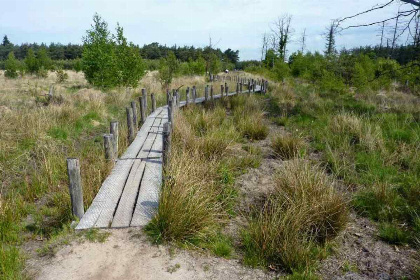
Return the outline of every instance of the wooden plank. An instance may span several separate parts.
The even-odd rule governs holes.
[[[135,160],[133,166],[126,183],[115,213],[113,218],[111,227],[128,227],[132,218],[133,213],[136,200],[140,185],[141,180],[144,172],[145,166],[145,160]],[[154,142],[156,137],[156,133],[149,133],[147,138],[137,157],[140,158],[146,158],[149,154]],[[153,125],[150,131],[153,132],[157,131],[162,119],[155,118]]]
[[[162,180],[162,158],[163,138],[161,133],[157,134],[157,136],[148,157],[159,157],[155,159],[147,159],[144,174],[141,182],[141,186],[130,226],[144,226],[152,219],[158,206],[159,196]],[[167,122],[163,120],[159,131],[163,131],[163,123]]]
[[[130,176],[132,169],[131,167],[130,173],[126,176],[127,179],[124,183],[123,187],[118,186],[118,189],[113,190],[113,191],[98,218],[96,224],[95,222],[95,227],[102,228],[112,226],[112,221],[124,189]],[[139,155],[143,149],[144,145],[147,141],[149,134],[152,138],[151,142],[153,143],[155,136],[152,132],[157,131],[157,128],[153,127],[153,124],[159,125],[162,119],[157,119],[153,118],[153,123],[148,132],[145,130],[143,134],[139,135],[140,136],[147,135],[145,140],[140,150]],[[139,176],[141,177],[142,173],[138,174],[133,174],[134,177]],[[131,187],[135,185],[134,181],[130,181]],[[134,169],[132,173],[137,173]],[[140,183],[140,179],[136,182]],[[136,180],[133,177],[132,180]],[[144,155],[147,156],[147,153]],[[135,197],[137,193],[136,191]],[[152,146],[152,144],[149,145]]]
[[[97,195],[94,199],[91,205],[79,223],[76,229],[85,229],[94,227],[99,216],[108,203],[110,199],[121,194],[121,192],[134,160],[128,159],[126,160],[121,160],[116,163],[110,174],[103,183]]]
[[[157,110],[152,114],[151,114],[147,120],[147,124],[145,123],[137,134],[138,135],[121,158],[124,159],[116,163],[110,174],[103,183],[97,195],[94,199],[91,205],[75,229],[85,229],[94,227],[101,213],[107,206],[111,200],[120,195],[124,186],[134,161],[132,160],[138,153],[146,138],[147,133],[152,125],[156,116],[161,113],[163,109]],[[109,225],[103,225],[106,227]]]
[[[127,149],[125,153],[121,156],[121,159],[132,158],[136,157],[136,156],[144,143],[146,139],[151,127],[153,124],[155,118],[162,112],[164,107],[159,107],[156,111],[149,115],[139,131],[135,139],[130,145]]]

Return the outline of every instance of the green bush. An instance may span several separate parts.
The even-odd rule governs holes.
[[[15,57],[13,52],[10,52],[8,56],[8,58],[5,63],[5,77],[10,78],[17,78],[18,76],[18,62],[16,58]]]

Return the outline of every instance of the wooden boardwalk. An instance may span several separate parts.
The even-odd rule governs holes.
[[[76,229],[103,228],[119,228],[144,226],[151,220],[157,208],[159,199],[159,194],[162,182],[162,169],[163,126],[168,120],[168,106],[158,107],[152,114],[150,114],[146,119],[135,138],[126,151],[116,162],[109,176],[106,178],[88,210],[81,219]],[[205,102],[205,97],[201,97],[194,100],[197,104]],[[261,88],[258,84],[255,88],[255,92],[259,92]],[[219,99],[223,96],[219,95],[213,95],[213,99]],[[186,101],[181,101],[179,107],[185,106]],[[236,95],[236,92],[226,94],[230,96]],[[194,102],[190,98],[189,103]],[[241,92],[248,93],[248,90]]]

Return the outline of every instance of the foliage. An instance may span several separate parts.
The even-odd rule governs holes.
[[[36,59],[34,51],[30,48],[27,53],[25,60],[25,63],[27,71],[31,74],[35,74],[38,70],[39,69],[39,65],[37,59]]]
[[[172,81],[173,78],[178,74],[179,68],[179,63],[176,58],[173,52],[169,52],[166,58],[160,60],[160,64],[159,68],[158,79],[160,82],[163,88],[168,89]]]
[[[133,87],[137,87],[139,80],[144,74],[144,65],[136,47],[131,43],[129,44],[123,33],[123,28],[118,25],[116,31],[116,35],[112,35],[108,29],[108,24],[96,13],[93,18],[94,22],[91,29],[87,31],[87,35],[83,38],[84,46],[82,60],[82,68],[86,78],[89,83],[97,87],[104,88],[110,88],[118,86]]]
[[[5,76],[9,78],[17,78],[18,76],[18,66],[19,68],[18,62],[15,57],[13,52],[10,52],[8,56],[8,58],[5,63]]]
[[[57,83],[61,83],[65,82],[68,78],[68,74],[62,69],[58,69],[56,70],[56,74],[57,78],[56,79]]]
[[[94,22],[91,29],[87,31],[87,35],[83,39],[84,44],[82,60],[84,74],[87,81],[91,84],[98,87],[107,88],[117,85],[115,54],[115,49],[113,40],[108,28],[108,24],[96,13],[93,18]]]
[[[124,36],[123,32],[123,28],[118,25],[117,28],[117,34],[115,40],[116,45],[115,48],[115,58],[117,66],[118,84],[126,87],[130,86],[134,88],[138,86],[139,79],[144,75],[144,68],[141,56],[135,48],[133,44],[128,44],[127,40]]]

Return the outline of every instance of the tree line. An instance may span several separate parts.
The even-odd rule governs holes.
[[[177,59],[182,62],[186,62],[208,56],[211,53],[215,53],[220,60],[226,62],[236,64],[239,60],[239,51],[228,48],[224,52],[220,48],[215,49],[209,46],[202,48],[191,46],[167,46],[155,42],[148,44],[146,44],[141,47],[138,45],[133,45],[137,52],[141,55],[143,59],[154,60],[158,60],[167,56],[169,52],[173,52]],[[44,43],[39,44],[35,43],[26,43],[18,45],[13,44],[8,38],[5,34],[2,43],[0,46],[0,60],[6,60],[9,53],[13,51],[16,59],[23,60],[26,56],[30,48],[36,53],[41,49],[45,49],[49,57],[53,60],[73,60],[82,58],[83,49],[83,45],[68,43],[70,44],[65,45],[58,43],[52,43],[48,45]]]

